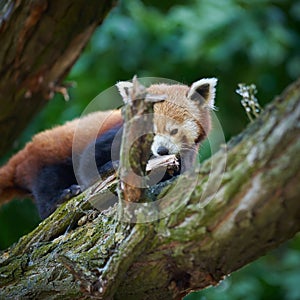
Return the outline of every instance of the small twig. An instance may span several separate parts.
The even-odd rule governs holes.
[[[76,83],[74,82],[66,82],[60,85],[55,85],[52,81],[49,85],[50,91],[48,96],[50,99],[55,95],[53,94],[58,93],[62,95],[65,101],[69,101],[70,99],[69,93],[68,90],[71,87],[75,87],[76,85]]]
[[[158,157],[153,158],[149,160],[147,165],[146,167],[146,171],[149,172],[154,170],[158,168],[164,167],[168,169],[178,170],[179,168],[179,162],[176,156],[177,155],[172,154],[170,155],[166,155]]]
[[[242,98],[241,103],[245,110],[248,117],[251,122],[256,118],[257,118],[262,111],[263,110],[260,105],[256,97],[254,96],[257,94],[257,90],[255,84],[247,85],[243,83],[239,83],[241,84],[238,84],[238,88],[235,92],[243,97]]]

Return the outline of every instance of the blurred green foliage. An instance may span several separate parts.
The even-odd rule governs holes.
[[[213,76],[219,78],[216,103],[218,108],[217,115],[222,125],[226,139],[240,132],[247,125],[248,120],[240,102],[240,98],[235,92],[238,83],[243,82],[247,84],[253,83],[257,86],[259,103],[263,106],[300,75],[300,2],[288,0],[271,1],[267,0],[189,0],[184,1],[128,0],[120,2],[95,33],[90,43],[71,71],[67,80],[76,82],[77,86],[70,90],[71,100],[67,102],[58,94],[35,119],[16,143],[14,153],[35,133],[80,115],[88,103],[98,94],[118,81],[130,79],[135,73],[140,77],[163,77],[189,84],[200,78]],[[300,238],[298,237],[267,256],[237,272],[223,282],[219,287],[192,294],[186,299],[284,299],[293,300],[300,299]],[[33,204],[28,201],[15,201],[0,209],[0,248],[4,249],[38,224],[39,220]],[[114,108],[117,103],[103,101],[103,109]],[[8,156],[0,162],[4,163]]]

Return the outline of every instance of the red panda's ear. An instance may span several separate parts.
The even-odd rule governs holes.
[[[128,81],[121,81],[116,84],[116,85],[120,94],[122,97],[125,104],[129,102],[130,100],[130,92],[133,86],[133,83]]]
[[[201,105],[204,105],[212,109],[214,109],[215,89],[215,87],[217,83],[217,79],[215,78],[206,78],[200,80],[193,83],[189,90],[187,94],[187,98],[191,100],[195,100],[199,101]]]

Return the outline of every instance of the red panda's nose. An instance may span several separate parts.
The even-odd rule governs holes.
[[[164,155],[168,155],[169,154],[169,150],[165,147],[163,146],[159,146],[157,150],[157,153],[162,156]]]

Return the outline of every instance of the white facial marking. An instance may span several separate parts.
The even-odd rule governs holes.
[[[183,125],[184,130],[188,133],[186,136],[186,137],[191,139],[192,141],[196,139],[198,135],[198,131],[199,129],[197,123],[192,120],[186,120]]]
[[[170,137],[165,135],[160,135],[158,134],[154,136],[154,139],[151,148],[152,153],[156,156],[160,156],[157,151],[159,147],[164,147],[168,149],[169,150],[169,154],[177,154],[180,150],[180,149],[177,145],[172,142]]]

